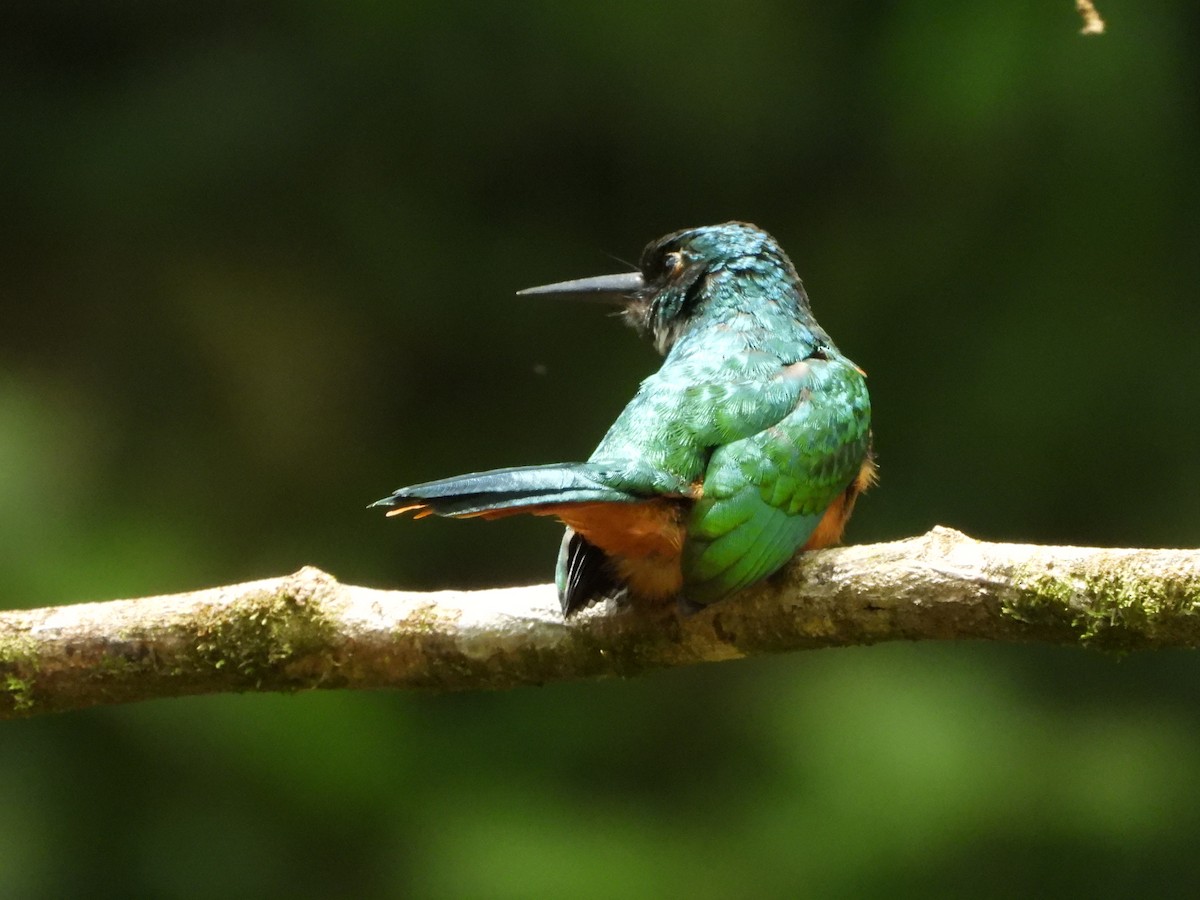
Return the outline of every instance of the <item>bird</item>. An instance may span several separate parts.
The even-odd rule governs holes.
[[[564,619],[608,597],[632,604],[656,605],[675,599],[681,612],[692,614],[770,576],[798,552],[838,544],[859,495],[876,481],[870,405],[864,371],[843,354],[815,319],[797,270],[774,238],[755,225],[737,221],[676,231],[647,244],[635,271],[555,283],[519,291],[519,295],[563,295],[615,301],[625,321],[665,356],[661,367],[644,381],[586,461],[500,468],[407,486],[372,504],[396,515],[494,519],[519,514],[554,516],[566,526],[557,561],[555,580]]]

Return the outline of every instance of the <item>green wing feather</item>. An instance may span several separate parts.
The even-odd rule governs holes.
[[[868,449],[870,409],[864,379],[846,360],[834,358],[812,364],[795,409],[771,427],[713,450],[705,475],[703,497],[693,506],[683,555],[684,593],[690,601],[705,605],[756,582],[780,568],[808,540],[827,508],[856,476]]]
[[[692,507],[682,561],[685,596],[694,603],[709,604],[776,571],[807,541],[829,505],[854,479],[868,450],[870,409],[864,378],[856,368],[831,346],[799,365],[795,342],[767,351],[730,347],[728,352],[715,352],[711,345],[694,358],[676,359],[645,381],[590,458],[590,464],[605,470],[604,483],[630,494],[691,496],[695,484],[703,484],[703,495]],[[559,578],[565,573],[560,559]]]

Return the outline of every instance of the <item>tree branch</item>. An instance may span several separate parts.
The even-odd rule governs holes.
[[[918,538],[806,553],[768,582],[684,620],[672,609],[635,609],[607,603],[563,622],[552,586],[426,593],[387,591],[340,584],[330,575],[309,567],[292,575],[183,594],[0,613],[0,719],[154,698],[237,691],[290,691],[318,688],[382,688],[493,689],[571,679],[636,675],[650,670],[792,650],[918,639],[977,639],[1073,643],[1119,651],[1200,645],[1200,551],[1103,549],[984,543],[943,527]]]

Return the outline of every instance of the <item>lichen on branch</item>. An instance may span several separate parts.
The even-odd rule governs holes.
[[[573,679],[634,676],[657,669],[781,652],[898,640],[977,639],[1071,643],[1117,651],[1200,646],[1200,551],[1079,548],[979,542],[951,529],[937,528],[919,538],[804,553],[769,581],[687,618],[671,607],[646,609],[603,604],[563,621],[552,585],[473,591],[405,592],[346,585],[312,567],[287,576],[181,594],[0,613],[0,719],[147,699],[227,692],[397,688],[455,690],[495,689]]]

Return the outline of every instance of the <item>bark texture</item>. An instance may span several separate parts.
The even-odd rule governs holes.
[[[604,604],[563,622],[552,585],[474,591],[404,592],[345,585],[313,567],[287,576],[181,594],[0,613],[0,719],[200,693],[348,688],[494,689],[572,679],[638,675],[649,670],[787,651],[898,640],[973,639],[1075,643],[1117,651],[1200,646],[1200,550],[1108,549],[984,543],[940,526],[923,536],[895,542],[825,550],[802,555],[766,583],[684,619],[672,608],[641,609]]]

